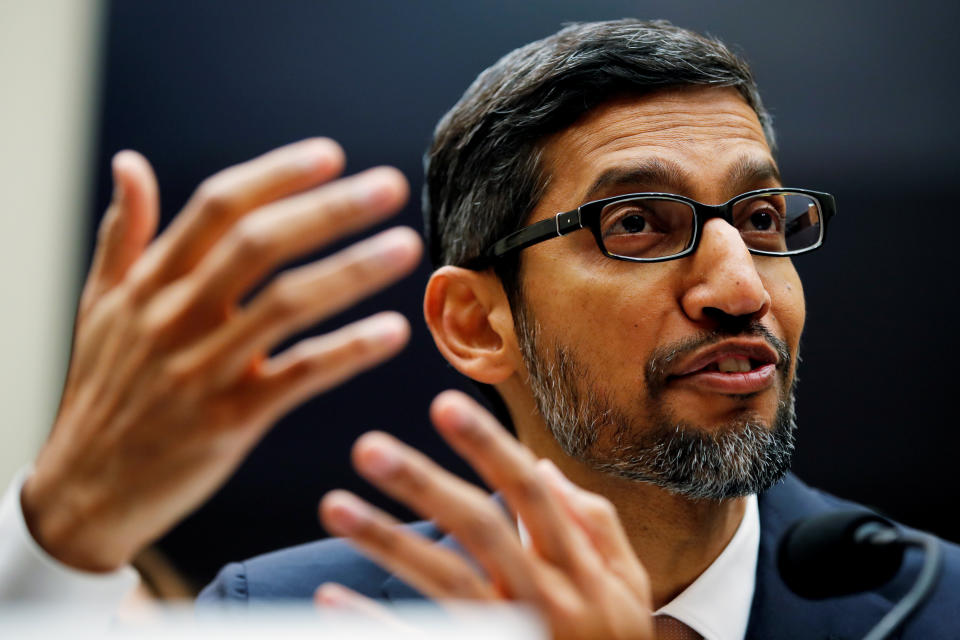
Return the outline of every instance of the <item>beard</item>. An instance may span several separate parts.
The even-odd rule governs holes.
[[[644,370],[649,405],[642,424],[614,405],[595,375],[559,341],[544,346],[536,321],[521,302],[516,310],[518,340],[527,370],[528,383],[542,418],[565,453],[593,469],[626,479],[649,483],[689,499],[718,501],[762,492],[779,482],[789,470],[795,445],[795,377],[789,386],[783,383],[792,367],[789,347],[756,321],[732,330],[720,329],[655,349]],[[773,422],[768,426],[759,415],[746,413],[712,428],[676,418],[661,396],[668,382],[668,367],[676,358],[734,335],[755,335],[763,337],[779,354],[778,375],[782,385]]]

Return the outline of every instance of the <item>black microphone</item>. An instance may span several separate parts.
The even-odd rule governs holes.
[[[860,510],[832,512],[795,523],[782,538],[778,552],[778,566],[782,579],[794,593],[808,599],[821,599],[851,594],[879,587],[894,577],[901,566],[905,549],[910,545],[925,548],[925,562],[913,587],[864,639],[879,640],[886,637],[902,625],[932,591],[938,579],[942,563],[942,552],[938,540],[931,535],[901,531],[887,520],[873,513]]]

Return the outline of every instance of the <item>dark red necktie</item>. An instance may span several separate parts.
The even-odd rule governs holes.
[[[667,615],[658,615],[654,619],[655,636],[657,640],[702,640],[702,636],[685,624],[677,619]]]

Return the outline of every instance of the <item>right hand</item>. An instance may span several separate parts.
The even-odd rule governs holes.
[[[365,433],[353,448],[353,463],[358,472],[382,491],[453,536],[475,562],[400,525],[391,517],[353,494],[341,490],[326,494],[320,506],[322,523],[332,534],[346,537],[364,554],[433,600],[522,601],[539,613],[556,640],[594,638],[649,640],[654,637],[650,578],[634,551],[612,503],[571,483],[548,459],[541,460],[502,427],[493,416],[462,392],[444,392],[434,401],[430,414],[439,433],[491,488],[499,492],[514,517],[508,517],[486,492],[445,470],[420,452],[383,433]],[[338,588],[332,596],[358,610],[371,608],[358,600],[363,597]],[[523,520],[529,534],[529,544],[524,544],[517,533],[516,516]],[[322,587],[317,597],[320,603],[331,596],[330,587]]]
[[[420,259],[421,241],[409,227],[388,230],[324,259],[280,274],[242,307],[238,302],[263,278],[282,263],[383,220],[402,206],[408,195],[407,182],[396,169],[378,168],[335,181],[345,164],[342,149],[329,139],[314,139],[292,144],[206,179],[170,226],[152,242],[158,219],[158,187],[149,163],[135,152],[123,151],[112,160],[116,193],[100,227],[93,264],[81,296],[68,375],[55,424],[20,495],[25,517],[36,542],[65,564],[85,570],[110,571],[129,562],[134,555],[207,499],[226,479],[271,425],[294,406],[395,354],[408,339],[409,325],[398,313],[381,313],[322,336],[309,338],[274,356],[267,355],[281,340],[341,310],[411,271]]]

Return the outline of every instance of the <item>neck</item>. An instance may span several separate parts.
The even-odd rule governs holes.
[[[621,478],[597,471],[566,455],[546,428],[520,429],[521,440],[539,456],[549,458],[575,483],[585,489],[604,496],[615,505],[622,523],[636,553],[646,569],[651,580],[654,610],[666,604],[693,582],[717,557],[731,540],[743,518],[746,502],[743,498],[720,501],[694,500],[672,494],[661,488],[645,483]]]

